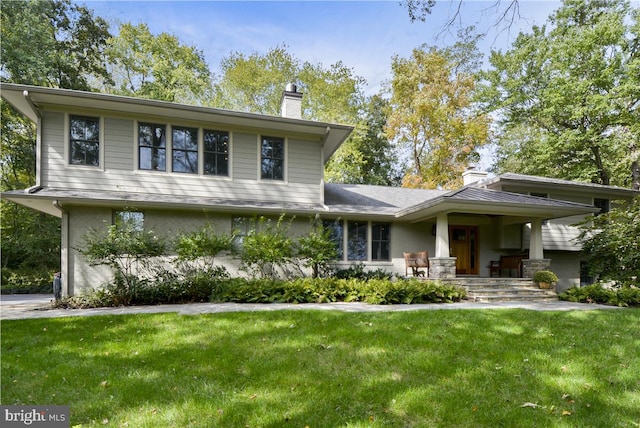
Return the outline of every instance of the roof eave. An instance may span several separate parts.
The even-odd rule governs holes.
[[[586,206],[564,207],[529,204],[520,204],[515,206],[509,203],[491,202],[486,202],[471,200],[458,200],[454,201],[441,197],[427,203],[418,205],[399,211],[396,215],[396,219],[407,221],[422,221],[436,217],[440,213],[464,212],[469,214],[515,216],[530,218],[539,218],[548,219],[572,216],[575,215],[585,215],[599,212],[598,208]]]
[[[212,122],[233,126],[305,134],[324,141],[325,162],[354,130],[352,126],[276,116],[234,111],[181,104],[164,101],[55,88],[48,88],[36,86],[2,83],[2,97],[32,121],[36,122],[37,116],[36,106],[66,108],[70,107],[95,109],[118,114],[132,114]]]

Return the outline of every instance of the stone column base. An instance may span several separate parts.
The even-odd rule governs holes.
[[[442,278],[456,278],[456,257],[435,257],[433,258],[429,258],[429,277],[437,279]]]
[[[525,278],[532,278],[537,271],[550,270],[551,263],[551,259],[522,259],[522,276]]]

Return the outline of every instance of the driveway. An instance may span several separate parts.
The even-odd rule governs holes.
[[[112,308],[77,309],[52,309],[51,304],[54,295],[1,295],[0,300],[0,320],[46,318],[54,318],[74,316],[86,316],[173,312],[183,315],[194,315],[208,313],[217,313],[246,311],[250,312],[282,310],[336,310],[346,312],[377,312],[433,310],[470,309],[523,309],[539,311],[606,310],[624,309],[612,306],[576,303],[560,301],[538,302],[504,302],[478,303],[465,301],[456,303],[444,304],[379,305],[372,305],[364,303],[348,303],[342,302],[315,304],[290,304],[284,303],[262,304],[210,303],[118,307]]]

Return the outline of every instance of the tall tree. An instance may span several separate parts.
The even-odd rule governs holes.
[[[392,66],[391,95],[392,110],[386,129],[388,137],[409,149],[413,165],[403,180],[403,186],[425,188],[454,188],[461,184],[461,174],[470,163],[480,158],[477,149],[487,143],[489,135],[489,118],[474,107],[473,99],[477,84],[472,70],[476,59],[474,39],[470,39],[468,32],[465,38],[453,47],[445,49],[425,46],[414,50],[410,58],[394,57]]]
[[[325,179],[329,182],[397,186],[401,184],[402,171],[398,164],[399,160],[394,147],[385,135],[384,130],[390,110],[388,101],[378,94],[369,98],[363,109],[353,132],[353,137],[343,144],[342,148],[330,159],[325,169]]]
[[[127,23],[120,26],[118,36],[109,39],[107,52],[110,60],[110,70],[114,81],[110,84],[105,85],[105,91],[121,94],[175,102],[203,104],[210,95],[211,81],[210,71],[202,52],[191,46],[185,46],[174,36],[167,33],[153,35],[146,24],[134,25]]]
[[[344,63],[339,62],[328,67],[298,60],[286,50],[286,46],[279,46],[269,50],[268,54],[253,53],[249,55],[234,53],[223,59],[221,77],[214,87],[216,95],[213,105],[217,107],[257,113],[278,115],[282,92],[287,83],[296,83],[300,92],[304,93],[302,107],[304,119],[351,124],[356,124],[354,133],[333,156],[326,168],[326,177],[328,181],[351,183],[382,184],[398,183],[392,167],[395,160],[392,147],[381,131],[386,118],[387,107],[383,98],[375,97],[366,102],[362,92],[364,79],[356,75]]]
[[[219,108],[265,114],[278,114],[280,106],[280,99],[286,84],[296,82],[298,73],[301,66],[299,61],[286,51],[286,46],[279,46],[269,50],[265,55],[255,52],[249,55],[238,52],[232,53],[220,61],[221,77],[215,86],[215,97],[211,105]]]
[[[3,2],[1,10],[2,22],[1,66],[3,79],[11,82],[73,89],[90,90],[89,76],[102,80],[110,80],[105,67],[104,48],[109,37],[108,24],[102,18],[96,17],[86,7],[73,4],[68,0],[29,0]]]
[[[90,10],[66,0],[30,0],[26,1],[6,1],[2,3],[1,14],[0,75],[3,81],[26,84],[84,90],[91,90],[91,81],[110,81],[106,70],[104,52],[106,41],[110,36],[107,23],[103,19],[94,16]],[[14,268],[46,267],[55,269],[60,264],[60,248],[59,219],[2,200],[0,225],[2,232],[2,266]],[[2,191],[26,188],[35,184],[35,127],[3,101],[1,109],[0,187]]]
[[[604,184],[629,185],[631,163],[639,157],[640,122],[640,11],[631,9],[626,1],[618,0],[567,0],[548,20],[547,25],[533,28],[531,33],[519,35],[511,49],[505,52],[492,52],[490,62],[493,68],[486,76],[489,83],[484,96],[488,106],[502,120],[498,143],[498,171],[510,169],[525,173]]]

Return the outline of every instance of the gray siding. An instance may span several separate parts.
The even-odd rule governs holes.
[[[132,171],[136,166],[134,163],[135,147],[133,121],[123,119],[105,118],[104,127],[107,131],[105,137],[105,170]]]
[[[320,203],[322,196],[321,182],[322,178],[321,147],[319,142],[293,138],[287,139],[287,177],[283,182],[260,180],[259,172],[258,133],[231,130],[231,154],[230,177],[222,177],[155,171],[139,171],[136,164],[137,143],[135,139],[135,121],[129,118],[103,117],[102,160],[100,167],[92,167],[69,165],[65,155],[65,144],[69,143],[65,135],[65,113],[45,112],[43,116],[43,159],[42,186],[58,189],[105,191],[117,191],[133,193],[145,193],[243,200],[272,201],[287,203]],[[171,154],[167,149],[167,162],[170,170]],[[200,124],[201,127],[208,128],[207,124]]]

